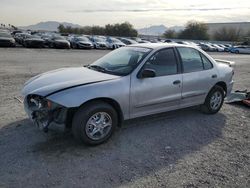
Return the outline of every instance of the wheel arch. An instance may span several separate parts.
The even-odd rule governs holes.
[[[216,86],[219,86],[224,90],[225,94],[226,97],[227,93],[227,85],[224,81],[220,81],[218,82],[212,87],[210,91]]]
[[[70,109],[70,110],[68,111],[72,113],[70,114],[68,122],[71,122],[74,115],[77,110],[81,107],[93,102],[102,101],[100,102],[105,102],[112,106],[116,111],[118,116],[118,125],[120,128],[124,120],[124,118],[123,113],[120,105],[117,101],[111,98],[103,97],[99,97],[101,98],[97,98],[91,99],[87,101],[86,101],[79,106],[80,107]],[[69,126],[70,125],[66,126],[69,127]]]

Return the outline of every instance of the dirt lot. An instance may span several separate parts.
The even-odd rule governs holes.
[[[42,72],[61,67],[78,66],[88,63],[104,55],[107,51],[54,50],[50,49],[29,49],[17,48],[15,49],[0,49],[0,178],[0,187],[118,187],[185,187],[189,188],[196,187],[250,187],[250,111],[246,107],[225,104],[221,112],[215,115],[210,116],[202,114],[195,108],[176,111],[130,121],[125,123],[122,128],[118,130],[108,143],[95,147],[89,147],[76,143],[70,133],[64,133],[62,127],[55,127],[47,134],[40,131],[27,119],[22,106],[13,98],[19,95],[23,84],[28,78]],[[236,61],[235,89],[250,89],[250,55],[236,55],[220,53],[212,54],[216,58]]]

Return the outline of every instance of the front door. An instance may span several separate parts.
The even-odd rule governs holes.
[[[179,67],[177,63],[176,56],[175,52],[173,48],[167,48],[157,52],[152,56],[149,59],[145,64],[140,72],[147,69],[155,71],[155,77],[147,78],[132,76],[131,79],[130,112],[131,118],[152,114],[175,109],[179,108],[181,98],[182,82],[182,76],[179,72]]]

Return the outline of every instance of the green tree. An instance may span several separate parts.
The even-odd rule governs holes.
[[[201,22],[191,21],[187,23],[185,29],[179,33],[179,38],[183,39],[187,39],[202,40],[208,40],[209,38],[208,32],[208,28],[206,24],[205,24]]]
[[[175,30],[171,29],[167,30],[166,30],[163,35],[164,38],[174,39],[177,38],[178,34]]]
[[[96,35],[105,35],[105,28],[104,27],[96,26],[92,26],[91,29],[91,34]]]
[[[115,24],[114,29],[115,35],[118,36],[132,37],[136,37],[138,35],[137,30],[134,29],[133,25],[128,22],[125,22],[121,24]]]
[[[58,31],[61,33],[65,33],[65,28],[63,24],[60,24],[58,27]]]
[[[125,23],[117,24],[108,24],[104,27],[98,26],[87,26],[80,28],[73,28],[69,26],[66,27],[63,25],[62,24],[58,26],[58,31],[61,33],[71,33],[78,34],[97,35],[103,35],[116,36],[135,37],[138,35],[137,30],[134,29],[133,25],[127,22],[123,22]]]

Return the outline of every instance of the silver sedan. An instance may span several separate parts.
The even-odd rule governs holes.
[[[82,142],[93,145],[100,144],[109,139],[116,127],[121,125],[123,121],[134,118],[193,106],[200,106],[202,111],[208,114],[214,114],[218,112],[223,104],[224,98],[231,92],[233,84],[233,63],[221,60],[215,60],[203,51],[192,46],[173,44],[152,44],[138,44],[132,45],[115,50],[93,63],[85,67],[67,68],[63,68],[45,73],[32,78],[26,82],[22,91],[24,99],[24,106],[27,113],[34,122],[46,132],[48,131],[48,126],[54,123],[63,124],[68,128],[72,128],[72,131],[76,139]]]

